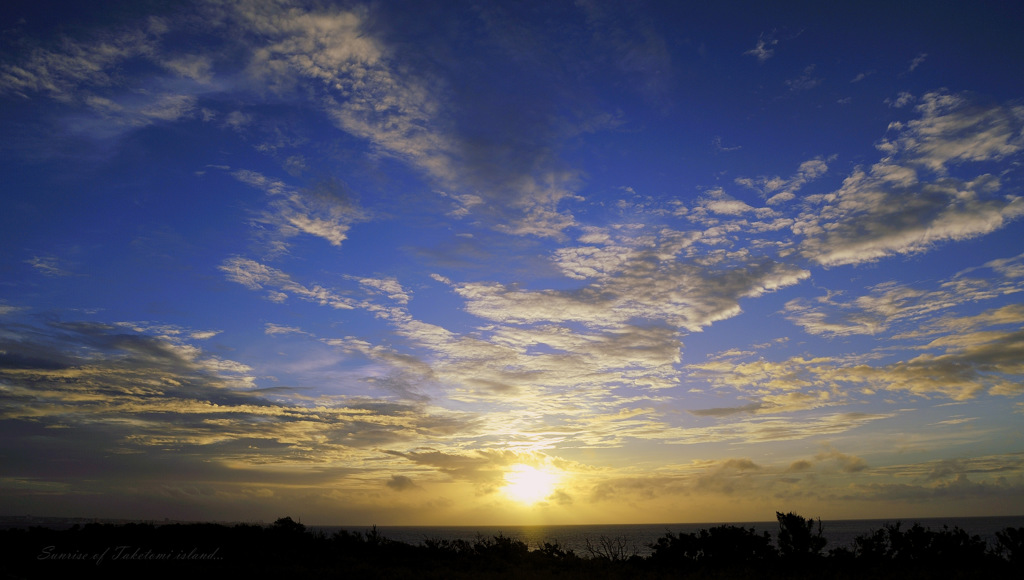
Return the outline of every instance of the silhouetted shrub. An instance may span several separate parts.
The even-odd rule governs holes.
[[[697,535],[692,533],[683,533],[675,534],[668,532],[654,543],[649,545],[652,551],[650,558],[653,563],[659,566],[681,570],[689,569],[697,562],[701,555],[700,542]]]
[[[667,533],[650,546],[652,555],[642,559],[627,537],[603,537],[588,543],[589,558],[582,557],[556,543],[545,543],[532,551],[523,541],[502,535],[470,540],[426,539],[418,546],[391,540],[374,527],[366,532],[338,531],[330,536],[312,531],[289,518],[281,518],[268,526],[241,524],[230,527],[215,524],[115,525],[89,524],[62,531],[40,528],[0,530],[6,578],[67,577],[96,573],[98,564],[85,558],[107,550],[108,557],[98,570],[105,578],[204,578],[243,577],[247,579],[298,577],[394,578],[415,580],[501,578],[608,580],[622,578],[687,578],[697,580],[712,578],[823,579],[845,580],[854,578],[947,579],[1019,577],[1024,551],[1024,528],[1008,528],[996,533],[997,543],[988,551],[984,540],[959,528],[931,530],[916,524],[905,530],[898,522],[857,537],[851,546],[831,550],[826,557],[821,524],[792,513],[779,514],[778,551],[769,533],[730,525],[716,526],[693,533]],[[119,549],[126,557],[113,559]]]
[[[592,541],[589,537],[585,539],[585,548],[589,556],[593,559],[599,559],[612,562],[616,562],[625,561],[639,556],[639,549],[636,544],[627,538],[622,536],[611,537],[603,535]]]
[[[557,541],[553,543],[546,542],[537,548],[536,553],[550,560],[563,561],[570,561],[580,559],[573,550],[565,550]]]
[[[891,551],[889,539],[892,533],[892,525],[886,525],[884,528],[874,531],[869,534],[857,536],[854,540],[854,556],[863,562],[873,563],[879,563],[891,559]],[[897,533],[900,524],[898,523],[894,525]]]
[[[993,550],[995,554],[1006,559],[1012,564],[1019,566],[1024,566],[1024,528],[1008,528],[996,533],[997,543]]]
[[[766,563],[774,560],[777,555],[768,532],[759,535],[753,528],[748,529],[731,525],[724,525],[700,530],[696,533],[667,534],[649,547],[653,550],[650,559],[656,566],[667,567],[682,570],[694,568],[720,568],[731,569]]]
[[[278,519],[272,524],[270,528],[272,532],[282,535],[296,536],[305,533],[306,528],[303,524],[296,522],[290,517],[283,517]]]
[[[702,555],[702,559],[711,563],[752,562],[762,562],[773,559],[777,553],[771,542],[771,537],[768,532],[758,535],[754,528],[747,529],[742,527],[730,525],[723,525],[700,531],[700,539]]]
[[[525,542],[499,534],[491,538],[479,538],[473,547],[475,553],[485,559],[492,559],[508,564],[514,564],[523,561],[529,552],[528,546]]]
[[[883,528],[855,538],[853,552],[856,568],[865,575],[882,575],[893,577],[902,574],[925,578],[984,578],[999,577],[1004,571],[1005,563],[995,556],[995,550],[989,551],[984,540],[979,535],[971,535],[957,527],[951,529],[945,526],[940,530],[932,530],[917,523],[904,530],[900,522],[893,524],[886,524]]]
[[[778,545],[780,556],[785,560],[806,562],[819,558],[828,541],[823,535],[823,529],[819,518],[816,524],[814,520],[804,518],[791,512],[786,514],[775,512],[779,524]]]

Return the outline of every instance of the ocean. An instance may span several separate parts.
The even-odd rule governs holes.
[[[559,525],[515,526],[377,526],[377,531],[386,538],[414,545],[422,544],[426,540],[464,540],[472,542],[482,538],[490,538],[501,535],[523,541],[533,550],[547,543],[558,543],[563,550],[573,550],[577,555],[586,557],[592,555],[586,545],[597,546],[604,540],[626,548],[627,554],[650,555],[649,545],[667,533],[692,533],[724,523],[694,523],[676,524],[659,524]],[[824,551],[838,547],[850,547],[855,537],[883,528],[887,524],[901,522],[904,530],[916,523],[933,530],[958,527],[973,535],[979,535],[992,546],[996,542],[995,533],[1009,527],[1024,527],[1024,516],[999,516],[991,517],[848,520],[822,520],[823,533],[829,542]],[[778,531],[778,522],[725,522],[730,525],[753,528],[759,533],[767,531],[775,538]],[[310,530],[321,531],[329,535],[336,531],[367,532],[371,527],[345,526],[307,526]]]

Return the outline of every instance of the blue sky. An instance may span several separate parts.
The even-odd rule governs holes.
[[[579,2],[372,2],[15,3],[0,10],[0,169],[5,177],[0,196],[0,512],[18,514],[151,518],[268,520],[286,515],[321,524],[474,524],[738,521],[771,520],[776,509],[829,518],[1024,514],[1024,303],[1023,83],[1016,72],[1022,17],[1006,3],[787,3],[786,9],[747,2]]]

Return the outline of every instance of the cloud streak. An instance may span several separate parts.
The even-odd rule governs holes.
[[[1014,106],[981,109],[969,107],[963,98],[943,93],[928,93],[916,108],[922,117],[905,124],[897,123],[892,126],[893,136],[880,142],[878,148],[887,155],[868,169],[859,168],[844,180],[842,187],[833,193],[811,196],[806,199],[808,209],[797,218],[792,231],[802,236],[801,251],[809,259],[826,267],[874,261],[886,256],[923,252],[942,242],[970,239],[998,230],[1024,214],[1024,201],[1018,196],[1003,193],[1000,177],[987,173],[976,173],[966,180],[950,176],[950,171],[967,163],[1000,160],[1019,153],[1024,145],[1021,134],[1024,110]]]

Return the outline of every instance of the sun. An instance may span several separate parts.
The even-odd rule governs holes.
[[[544,499],[552,494],[560,478],[557,474],[527,465],[517,464],[511,466],[504,476],[505,484],[503,490],[506,496],[518,502],[525,504],[534,504]]]

